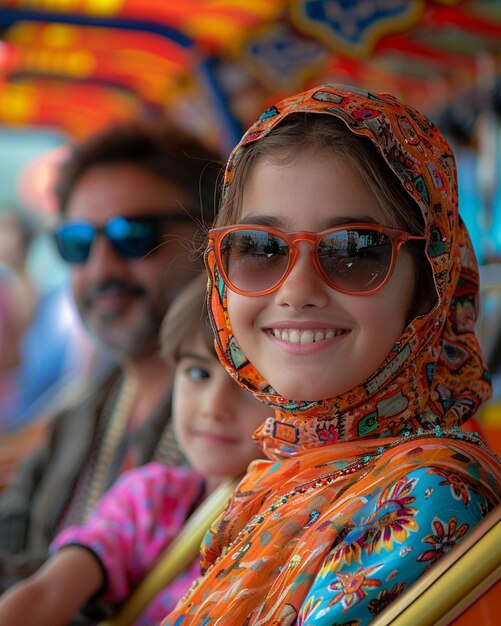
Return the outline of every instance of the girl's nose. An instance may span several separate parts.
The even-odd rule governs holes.
[[[238,387],[231,378],[224,372],[220,372],[221,376],[218,381],[214,376],[211,382],[210,387],[207,391],[204,401],[204,411],[214,419],[221,422],[229,422],[233,420],[234,409],[239,407],[234,407],[232,402],[235,396],[233,387]]]
[[[311,246],[305,242],[299,242],[297,245],[297,255],[293,267],[281,286],[276,292],[275,296],[277,305],[288,306],[296,310],[299,310],[305,307],[324,307],[329,301],[328,287],[320,276],[313,263]]]

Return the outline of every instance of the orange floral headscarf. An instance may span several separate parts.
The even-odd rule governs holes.
[[[372,376],[357,387],[335,398],[313,402],[280,397],[247,359],[235,340],[227,310],[226,288],[218,272],[211,242],[205,255],[210,278],[210,306],[216,337],[216,347],[221,361],[235,380],[267,404],[278,409],[278,413],[267,421],[257,436],[271,458],[282,458],[305,448],[314,448],[335,442],[397,435],[425,430],[459,426],[476,412],[479,406],[491,393],[490,379],[474,332],[478,303],[478,269],[470,238],[458,214],[458,199],[455,161],[448,143],[436,127],[420,113],[389,95],[376,94],[326,84],[290,98],[267,110],[245,134],[230,156],[225,177],[225,193],[233,178],[234,167],[246,145],[260,140],[289,115],[300,112],[337,116],[352,131],[371,140],[421,210],[426,226],[426,253],[432,269],[438,300],[432,311],[413,320],[407,327],[383,363]]]

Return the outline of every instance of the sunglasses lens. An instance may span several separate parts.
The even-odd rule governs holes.
[[[121,217],[114,217],[107,225],[105,231],[108,238],[115,248],[122,256],[130,258],[140,258],[152,251],[157,244],[159,229],[159,220],[147,218],[143,219],[129,219]]]
[[[256,293],[270,289],[281,279],[287,268],[289,259],[289,248],[287,242],[275,234],[257,230],[248,229],[229,232],[222,239],[220,248],[224,271],[229,282],[238,289],[245,292]]]
[[[390,269],[392,258],[392,243],[388,236],[378,231],[369,229],[347,229],[326,235],[320,242],[318,246],[318,258],[320,265],[329,281],[332,285],[353,293],[373,290],[380,286],[386,278]]]
[[[91,246],[97,232],[95,227],[90,224],[74,222],[74,223],[63,225],[57,229],[54,234],[57,247],[62,258],[69,263],[82,263],[86,261],[89,255]]]

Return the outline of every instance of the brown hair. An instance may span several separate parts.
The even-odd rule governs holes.
[[[368,138],[355,134],[339,119],[333,116],[311,113],[294,113],[276,126],[268,135],[243,147],[233,166],[232,182],[227,189],[216,219],[216,226],[235,224],[240,220],[243,194],[247,180],[256,164],[263,160],[285,165],[294,163],[306,149],[328,150],[348,161],[356,170],[368,189],[372,191],[387,226],[399,228],[416,235],[423,235],[425,227],[424,220],[416,201],[404,190],[401,182],[387,164],[381,154]],[[432,270],[422,245],[411,242],[406,245],[414,260],[416,271],[416,284],[409,319],[430,309],[436,299]]]
[[[161,355],[165,360],[174,365],[178,361],[183,344],[192,334],[199,330],[202,334],[209,350],[215,355],[214,342],[214,334],[210,325],[207,313],[207,287],[207,276],[204,272],[191,281],[187,285],[180,293],[169,308],[163,320],[160,332]]]
[[[424,222],[418,206],[405,190],[396,176],[390,169],[377,149],[370,140],[349,130],[341,120],[332,116],[310,113],[296,113],[291,115],[273,129],[269,134],[257,141],[244,146],[234,165],[232,182],[229,186],[216,221],[218,226],[236,223],[240,218],[241,208],[244,186],[255,165],[263,159],[276,163],[285,165],[294,163],[305,149],[328,150],[350,162],[369,189],[374,192],[374,198],[388,223],[385,225],[405,229],[414,234],[422,234],[424,230]]]
[[[222,156],[204,145],[197,139],[174,127],[164,120],[152,122],[134,120],[115,124],[91,136],[73,147],[68,158],[61,167],[54,191],[59,205],[59,211],[63,216],[74,188],[81,176],[93,167],[112,164],[130,164],[149,172],[162,179],[172,182],[185,192],[191,202],[185,209],[190,215],[209,224],[213,221],[218,202],[222,169]],[[200,214],[201,209],[206,214]]]

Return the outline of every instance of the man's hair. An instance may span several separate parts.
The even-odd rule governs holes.
[[[67,205],[74,188],[81,176],[93,167],[120,164],[134,165],[164,180],[174,183],[189,197],[190,205],[184,208],[191,215],[208,223],[212,223],[218,204],[222,159],[221,155],[190,135],[165,120],[150,122],[134,120],[115,124],[89,137],[82,142],[73,146],[69,156],[61,167],[54,191],[61,215],[65,214]],[[120,184],[120,180],[113,183]]]

